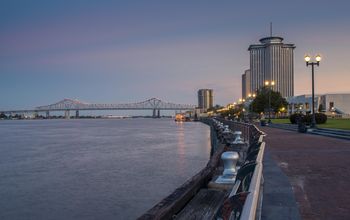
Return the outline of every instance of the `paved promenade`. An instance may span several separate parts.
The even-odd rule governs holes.
[[[328,219],[337,220],[350,219],[350,141],[315,135],[305,134],[275,128],[263,127],[259,128],[267,133],[266,141],[267,145],[267,150],[273,159],[286,175],[291,183],[295,198],[298,204],[302,219]]]

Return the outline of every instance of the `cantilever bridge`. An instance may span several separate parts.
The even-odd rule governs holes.
[[[166,102],[156,98],[152,98],[141,102],[122,104],[95,104],[82,102],[78,100],[74,99],[65,99],[56,103],[44,106],[40,106],[30,110],[12,110],[0,111],[6,114],[14,114],[18,113],[20,114],[33,112],[35,113],[42,112],[46,112],[46,116],[48,117],[51,111],[64,111],[66,117],[69,117],[70,111],[76,111],[76,115],[78,118],[80,110],[152,110],[154,117],[160,115],[160,110],[191,110],[195,108],[195,105],[183,104],[178,104]]]

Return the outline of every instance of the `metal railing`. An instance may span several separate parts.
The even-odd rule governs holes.
[[[245,164],[255,164],[254,169],[251,174],[247,174],[249,180],[250,177],[249,187],[241,186],[246,181],[239,178],[237,179],[228,197],[230,198],[244,191],[248,193],[245,200],[242,210],[236,210],[232,212],[231,211],[230,220],[234,220],[238,219],[243,220],[257,220],[261,218],[262,196],[263,172],[263,161],[265,146],[265,142],[263,142],[263,137],[266,135],[253,124],[239,122],[229,121],[222,119],[216,119],[227,125],[233,131],[241,131],[244,139],[248,145],[247,160],[250,153],[258,152],[255,161],[246,161]],[[248,188],[244,190],[243,188]]]
[[[264,153],[265,146],[265,142],[263,142],[260,148],[260,150],[256,161],[257,163],[251,180],[249,189],[249,193],[246,199],[242,210],[240,219],[243,220],[251,220],[260,219],[261,213],[258,212],[261,208],[262,204],[259,204],[259,201],[263,201],[260,198],[262,194],[263,174],[263,166],[262,162]]]
[[[260,136],[260,134],[264,134],[263,135],[265,134],[257,128],[254,124],[239,122],[232,121],[221,119],[216,119],[227,125],[228,125],[231,130],[234,131],[241,131],[242,133],[243,138],[247,141],[248,145],[252,144],[253,143],[253,139],[257,137],[255,136]]]

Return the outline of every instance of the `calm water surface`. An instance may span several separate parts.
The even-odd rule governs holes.
[[[150,208],[164,197],[205,166],[208,160],[210,151],[210,134],[209,127],[200,123],[186,123],[178,124],[169,119],[139,119],[105,120],[46,120],[24,121],[0,121],[0,219],[123,219],[134,219]]]

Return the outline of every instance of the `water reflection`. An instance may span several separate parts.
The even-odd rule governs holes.
[[[178,140],[177,145],[178,159],[177,164],[178,168],[178,172],[184,173],[185,163],[185,136],[184,123],[182,122],[179,123],[177,123],[177,134]]]
[[[61,120],[15,121],[0,121],[0,128],[1,139],[0,148],[0,219],[46,219],[57,220],[119,219],[128,220],[134,219],[153,206],[203,168],[208,161],[210,149],[208,126],[201,123],[188,123],[176,124],[173,120],[165,119],[126,119],[124,120]]]

